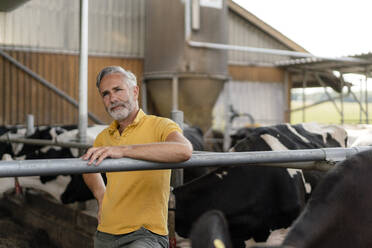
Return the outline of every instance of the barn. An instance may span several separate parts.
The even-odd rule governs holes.
[[[102,106],[94,84],[96,74],[102,67],[114,64],[122,66],[135,73],[141,87],[141,106],[148,112],[170,117],[170,110],[177,109],[184,111],[186,121],[192,124],[201,126],[204,131],[209,129],[213,122],[220,123],[230,105],[239,113],[252,115],[254,121],[263,125],[288,122],[290,117],[290,90],[294,87],[302,87],[305,80],[305,87],[319,86],[319,82],[310,72],[304,81],[303,64],[315,62],[310,60],[293,60],[296,51],[303,56],[309,53],[303,48],[231,0],[209,1],[218,3],[214,5],[202,0],[199,8],[190,8],[200,14],[199,18],[193,19],[189,26],[191,36],[184,32],[187,28],[183,1],[159,1],[132,0],[103,2],[95,0],[90,2],[89,11],[88,103],[89,123],[109,123],[110,119]],[[54,0],[48,4],[38,0],[30,1],[2,1],[0,9],[0,86],[2,95],[0,104],[0,125],[11,125],[24,124],[26,114],[35,115],[35,125],[72,124],[78,123],[78,109],[68,98],[78,101],[79,59],[79,2],[71,0]],[[257,48],[249,53],[235,50],[223,50],[200,47],[199,41],[206,43]],[[322,72],[321,77],[323,82],[339,91],[342,80],[329,73]],[[330,64],[325,68],[324,62],[317,62],[313,70],[328,71]],[[346,66],[344,61],[338,61],[339,67]],[[356,67],[356,63],[350,62],[347,65]],[[276,51],[269,54],[268,49]]]
[[[343,79],[343,73],[359,73],[371,76],[371,53],[336,59],[316,57],[247,10],[230,0],[201,1],[179,0],[114,0],[109,1],[91,0],[89,6],[88,88],[86,93],[88,98],[89,124],[108,124],[111,120],[103,107],[95,85],[95,78],[100,69],[109,65],[119,65],[133,72],[137,77],[140,88],[140,105],[147,113],[170,117],[171,111],[180,110],[184,112],[185,123],[198,126],[205,132],[214,128],[225,130],[225,135],[246,123],[267,125],[290,122],[290,97],[292,88],[328,86],[337,92],[350,84]],[[0,2],[0,126],[25,125],[27,115],[33,115],[36,126],[75,125],[79,122],[78,104],[79,92],[79,0],[54,0],[46,2],[41,0],[6,0]],[[92,220],[78,214],[65,213],[63,208],[62,213],[83,223],[91,224]],[[336,76],[332,71],[337,69],[340,73]],[[368,117],[368,108],[365,113]]]

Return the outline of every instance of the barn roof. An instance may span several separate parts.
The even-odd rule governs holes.
[[[294,59],[283,61],[278,61],[275,63],[277,66],[285,68],[294,73],[293,79],[293,88],[299,88],[303,87],[304,73],[306,71],[310,72],[306,80],[307,87],[317,87],[322,86],[318,79],[315,77],[320,76],[322,81],[327,85],[339,92],[343,82],[337,77],[329,72],[337,71],[343,74],[352,73],[368,75],[367,76],[372,77],[372,52],[363,54],[353,55],[347,57],[337,58],[308,58]]]
[[[340,60],[334,60],[331,58],[308,58],[294,59],[282,61],[277,61],[275,64],[282,67],[289,67],[297,69],[323,70],[334,70],[338,71],[342,73],[355,73],[364,74],[372,69],[372,54],[370,51],[369,53],[347,56],[349,57],[338,58],[341,59],[345,59],[344,61]],[[371,75],[371,72],[368,73]]]
[[[233,1],[232,0],[228,0],[227,3],[230,10],[239,15],[251,23],[277,40],[281,43],[286,46],[291,50],[299,52],[304,52],[308,53],[308,51],[278,31],[266,23],[250,12]]]

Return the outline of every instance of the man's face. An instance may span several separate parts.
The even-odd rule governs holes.
[[[116,120],[120,121],[125,119],[136,109],[138,96],[138,88],[137,86],[130,88],[128,86],[124,81],[124,78],[121,74],[115,73],[104,76],[102,79],[99,87],[99,91],[103,99],[104,104],[107,112]]]

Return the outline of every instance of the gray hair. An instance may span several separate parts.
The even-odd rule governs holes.
[[[131,72],[126,70],[119,66],[108,66],[101,70],[98,75],[97,78],[96,84],[97,88],[99,88],[101,81],[104,76],[112,74],[117,73],[121,74],[125,79],[125,81],[127,84],[129,88],[131,88],[137,85],[137,83],[136,76]]]

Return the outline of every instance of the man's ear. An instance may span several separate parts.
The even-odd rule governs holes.
[[[136,84],[136,86],[133,86],[133,91],[134,99],[137,100],[138,100],[139,92],[139,88]]]

